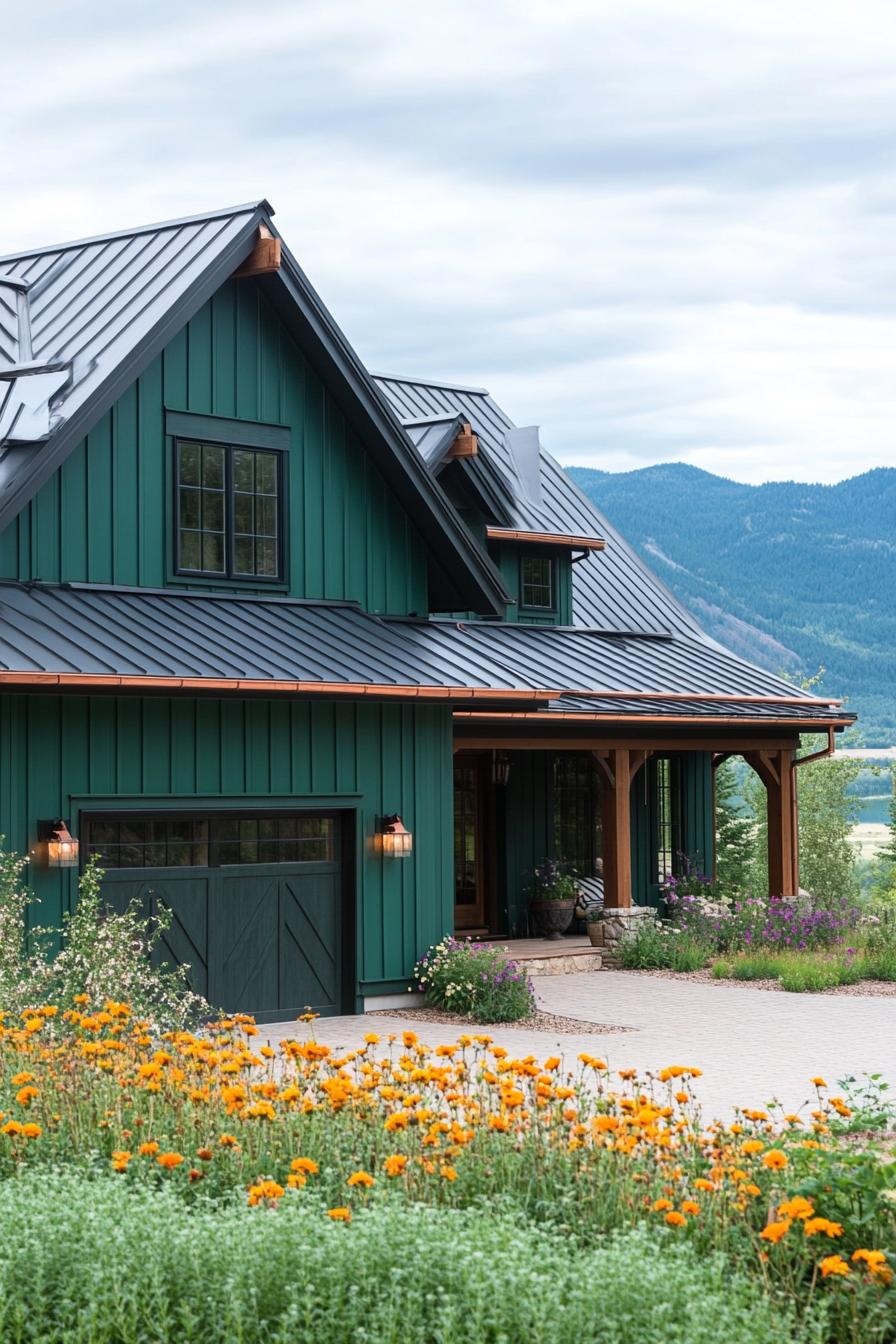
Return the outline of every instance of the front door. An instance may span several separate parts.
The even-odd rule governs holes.
[[[454,846],[455,868],[455,927],[458,932],[487,931],[486,896],[485,812],[488,794],[487,756],[461,752],[454,757]]]

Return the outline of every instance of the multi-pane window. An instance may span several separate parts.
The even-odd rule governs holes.
[[[90,818],[86,825],[86,846],[88,857],[96,856],[104,868],[204,867],[332,861],[336,856],[336,822],[333,816],[309,815],[272,816],[238,815],[199,816],[184,815]]]
[[[534,555],[522,555],[520,563],[520,603],[523,608],[549,610],[553,609],[555,604],[554,588],[553,560],[550,556]]]
[[[281,454],[274,451],[189,441],[177,441],[177,571],[223,578],[281,579],[282,573],[281,502]]]
[[[599,790],[596,763],[590,754],[564,753],[554,758],[553,814],[554,852],[557,858],[568,864],[583,878],[594,876],[597,871],[596,861],[601,857],[601,824]]]
[[[660,884],[673,872],[674,848],[672,802],[672,770],[670,758],[661,757],[656,760],[656,789],[657,855],[657,879]]]

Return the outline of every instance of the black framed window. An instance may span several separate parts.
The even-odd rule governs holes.
[[[557,858],[570,865],[581,877],[592,877],[598,872],[597,861],[601,856],[602,850],[600,800],[597,766],[591,754],[564,753],[553,758],[553,817],[554,853]]]
[[[281,580],[283,575],[282,498],[283,455],[279,451],[180,439],[176,441],[176,572],[224,579]]]
[[[92,817],[85,821],[85,845],[88,858],[96,856],[104,868],[213,867],[220,866],[333,861],[337,856],[337,823],[333,815],[309,814],[238,814],[212,815],[176,814]]]
[[[552,557],[536,554],[524,554],[520,561],[520,606],[529,609],[551,610],[555,607],[554,584],[554,562]]]

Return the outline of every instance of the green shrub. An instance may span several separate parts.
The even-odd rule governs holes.
[[[619,953],[620,963],[624,969],[668,969],[680,972],[693,971],[705,966],[710,954],[710,945],[706,940],[658,921],[642,923],[634,935],[621,944]]]
[[[86,994],[94,1004],[109,1000],[127,1000],[136,1015],[165,1030],[195,1027],[213,1013],[208,1003],[190,990],[187,965],[158,964],[164,936],[172,921],[171,912],[162,906],[156,916],[148,919],[136,899],[122,911],[112,911],[101,898],[100,889],[103,871],[92,859],[78,878],[78,895],[74,910],[63,915],[63,927],[34,927],[26,938],[28,908],[39,903],[22,880],[28,861],[3,849],[0,835],[0,1002],[4,1011],[14,1014],[37,1002],[52,1003],[63,1009],[71,1008],[77,995]]]
[[[731,964],[732,972],[732,979],[749,981],[763,979],[773,979],[777,977],[780,958],[772,953],[758,950],[753,952],[745,953],[738,955]]]
[[[460,942],[447,936],[415,965],[414,977],[427,1002],[433,1006],[471,1016],[479,1023],[500,1023],[517,1021],[529,1015],[535,1008],[534,993],[528,976],[518,963],[507,958],[502,949],[492,945]]]
[[[790,992],[816,992],[835,987],[841,983],[841,964],[836,959],[815,957],[804,954],[795,955],[781,958],[778,973],[778,978],[782,988]]]
[[[718,1344],[786,1344],[821,1337],[815,1329],[804,1335],[791,1315],[775,1308],[755,1285],[717,1254],[694,1256],[692,1248],[659,1230],[639,1229],[582,1247],[511,1212],[406,1207],[388,1200],[361,1212],[350,1225],[332,1223],[301,1194],[291,1195],[276,1209],[200,1201],[191,1208],[166,1191],[149,1192],[108,1177],[88,1178],[53,1171],[0,1184],[0,1338],[20,1344],[166,1344],[307,1344],[321,1340],[339,1344],[594,1344]]]

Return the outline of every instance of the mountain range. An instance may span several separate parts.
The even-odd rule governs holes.
[[[825,671],[820,685],[825,693],[845,697],[849,709],[857,713],[864,746],[896,744],[896,468],[879,468],[833,485],[778,482],[756,485],[738,483],[685,464],[672,463],[619,474],[572,466],[568,473],[720,643],[754,662],[798,680]]]

